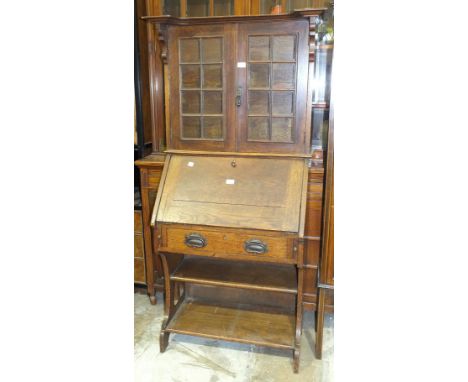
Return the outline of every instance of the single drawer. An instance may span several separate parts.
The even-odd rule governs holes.
[[[231,257],[253,259],[257,259],[263,261],[277,261],[293,263],[296,258],[296,252],[293,244],[295,239],[287,234],[283,234],[264,232],[253,232],[241,230],[209,228],[203,227],[182,227],[174,225],[164,225],[161,230],[162,234],[161,246],[160,251],[187,254],[221,257]]]

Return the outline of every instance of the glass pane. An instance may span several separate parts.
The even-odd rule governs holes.
[[[295,61],[295,40],[296,40],[295,36],[272,36],[273,52],[273,61]]]
[[[270,64],[249,64],[249,87],[254,88],[269,88],[270,85],[269,81],[270,75]]]
[[[191,17],[200,17],[207,16],[210,14],[208,13],[209,7],[209,0],[187,0],[187,12],[186,16]]]
[[[312,5],[312,0],[288,0],[287,3],[287,12],[291,12],[295,10],[313,7],[318,8],[324,6],[320,4],[316,4]],[[315,3],[322,3],[325,1],[321,0],[315,0]]]
[[[198,65],[181,65],[182,85],[183,88],[200,88],[200,66]]]
[[[315,86],[314,93],[313,102],[325,102],[329,100],[330,92],[330,76],[332,60],[332,50],[325,47],[320,47],[316,52],[316,59],[314,79]]]
[[[294,74],[295,68],[295,64],[273,64],[273,74],[272,89],[294,89],[295,81],[294,82],[295,72]]]
[[[270,14],[274,12],[278,12],[279,9],[274,7],[276,7],[281,6],[282,0],[260,0],[260,14]]]
[[[199,91],[183,91],[181,92],[182,104],[182,113],[187,114],[199,114],[200,112],[200,95]]]
[[[200,117],[182,117],[183,121],[182,136],[185,138],[201,138]]]
[[[272,115],[293,115],[293,92],[272,92]]]
[[[250,36],[249,39],[249,61],[269,61],[270,57],[269,36]]]
[[[248,100],[248,104],[249,114],[264,114],[269,115],[269,91],[249,91]]]
[[[163,14],[165,15],[169,15],[177,17],[181,16],[180,13],[180,0],[165,0],[164,3],[164,10]]]
[[[214,65],[203,65],[203,87],[206,88],[222,88],[222,65],[216,65],[212,64]]]
[[[271,141],[276,142],[292,142],[292,118],[272,118],[272,124]]]
[[[269,117],[248,117],[248,140],[269,140]]]
[[[214,91],[204,91],[203,94],[203,113],[206,114],[222,114],[222,92]]]
[[[223,54],[222,39],[220,38],[202,38],[202,51],[203,59],[202,57],[204,63],[209,62],[222,62],[222,52]]]
[[[222,139],[223,137],[223,117],[204,117],[203,128],[204,138],[213,139]]]
[[[312,112],[312,129],[313,127],[312,135],[312,149],[321,149],[326,147],[327,143],[328,126],[329,118],[329,113],[328,109],[320,109],[314,108]]]
[[[214,15],[217,16],[233,15],[234,13],[234,1],[232,0],[215,0],[214,3]]]
[[[200,61],[199,43],[199,39],[180,39],[180,62],[185,63],[196,63]]]

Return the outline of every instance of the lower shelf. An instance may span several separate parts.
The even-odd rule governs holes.
[[[284,349],[294,349],[295,319],[294,314],[270,310],[260,310],[255,306],[241,305],[234,307],[224,307],[207,302],[190,299],[183,301],[165,329],[167,332],[183,334],[258,345]]]

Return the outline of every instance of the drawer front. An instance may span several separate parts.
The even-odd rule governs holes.
[[[240,258],[247,258],[263,260],[291,260],[287,262],[292,262],[296,258],[293,246],[293,238],[284,236],[264,234],[229,231],[221,231],[205,229],[191,229],[183,227],[171,226],[164,226],[162,230],[162,251],[196,255],[229,257],[234,256]]]
[[[142,216],[141,211],[134,211],[134,232],[137,233],[141,233],[143,232],[142,223]]]
[[[143,258],[144,260],[144,242],[143,235],[139,234],[134,234],[134,258]]]
[[[134,261],[134,282],[137,283],[144,283],[146,282],[145,275],[145,264],[144,259],[139,258],[135,258]]]

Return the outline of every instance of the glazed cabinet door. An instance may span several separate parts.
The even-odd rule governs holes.
[[[292,22],[254,23],[239,25],[237,68],[237,117],[239,136],[239,152],[264,152],[305,153],[308,148],[307,142],[309,137],[306,131],[306,111],[308,64],[308,23],[305,19]]]
[[[235,142],[232,129],[228,128],[234,119],[232,104],[236,101],[233,94],[234,80],[232,65],[235,49],[235,29],[233,25],[212,25],[210,26],[187,26],[182,27],[170,26],[175,29],[169,33],[169,50],[168,62],[170,69],[170,75],[169,79],[170,93],[169,101],[171,117],[171,125],[169,131],[169,146],[175,149],[233,151]]]

